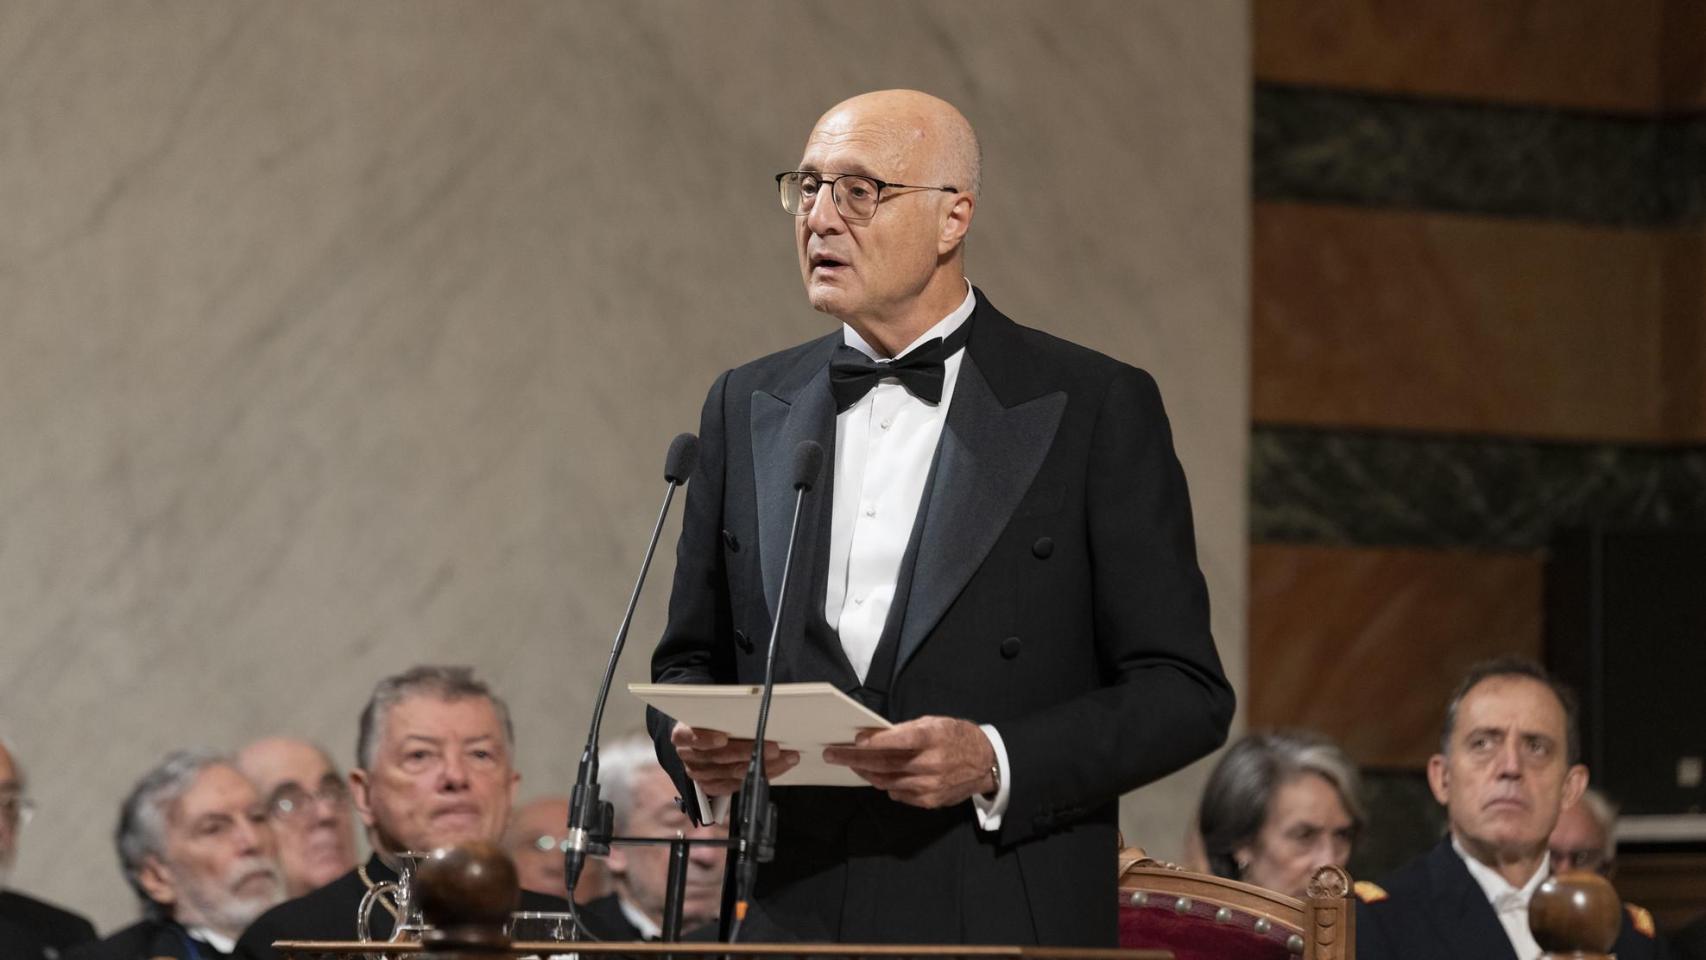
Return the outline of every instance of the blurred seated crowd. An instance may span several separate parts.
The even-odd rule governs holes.
[[[398,879],[399,854],[478,840],[500,844],[516,862],[522,888],[519,909],[559,917],[569,911],[564,870],[568,800],[552,795],[515,807],[514,733],[505,701],[464,667],[420,666],[380,681],[357,720],[355,768],[342,774],[324,748],[286,735],[260,739],[230,755],[198,750],[173,751],[144,773],[118,806],[114,840],[118,867],[138,898],[139,919],[101,940],[88,919],[8,887],[20,833],[34,810],[20,759],[0,740],[0,960],[215,960],[225,956],[275,960],[275,940],[355,940],[359,907],[370,890]],[[1360,958],[1535,957],[1541,952],[1526,922],[1528,902],[1547,875],[1566,870],[1614,873],[1616,809],[1580,763],[1574,697],[1535,664],[1508,658],[1479,665],[1466,675],[1444,708],[1439,745],[1426,770],[1429,789],[1446,814],[1447,830],[1435,846],[1387,877],[1355,883],[1357,954]],[[1338,745],[1312,732],[1274,731],[1249,734],[1223,752],[1203,791],[1183,867],[1305,899],[1310,878],[1323,866],[1345,867],[1369,818],[1357,766]],[[669,845],[615,845],[607,857],[593,858],[575,888],[575,912],[587,933],[600,940],[656,939],[664,921]],[[696,827],[687,819],[647,737],[637,735],[604,745],[599,779],[619,837],[726,837],[719,826]],[[1706,958],[1706,919],[1664,942],[1646,910],[1626,904],[1614,952],[1621,960]],[[721,898],[724,850],[703,844],[688,855],[682,915],[689,939],[713,937]],[[379,896],[368,921],[373,939],[388,939],[399,916],[395,901]],[[371,854],[361,859],[354,826],[359,819]]]

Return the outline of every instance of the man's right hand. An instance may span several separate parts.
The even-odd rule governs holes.
[[[708,797],[728,796],[738,792],[743,782],[752,755],[753,741],[749,738],[733,738],[721,731],[697,730],[677,721],[671,733],[671,741],[688,775]],[[800,758],[798,751],[784,750],[773,740],[764,743],[764,763],[766,776],[773,779],[796,766]]]

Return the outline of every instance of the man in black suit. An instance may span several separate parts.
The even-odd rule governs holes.
[[[1541,951],[1528,926],[1528,902],[1550,872],[1547,841],[1562,810],[1578,802],[1589,776],[1580,763],[1574,696],[1536,665],[1520,659],[1502,659],[1476,666],[1462,681],[1447,706],[1439,753],[1430,759],[1427,778],[1436,800],[1447,808],[1449,832],[1439,844],[1379,884],[1358,883],[1357,950],[1359,960],[1456,960],[1464,957],[1533,960]],[[1666,956],[1647,911],[1631,906],[1624,912],[1613,952],[1622,960]]]
[[[25,776],[4,739],[0,737],[0,942],[8,945],[0,960],[53,960],[68,948],[96,939],[94,928],[84,917],[27,895],[6,889],[16,856],[18,835],[33,809],[27,794]]]
[[[1205,755],[1223,741],[1234,704],[1209,632],[1206,588],[1197,564],[1187,490],[1155,383],[1145,372],[1008,320],[964,278],[964,242],[979,195],[980,153],[972,127],[952,105],[916,91],[883,91],[846,100],[819,119],[797,169],[778,176],[783,208],[796,217],[796,251],[810,304],[842,322],[837,332],[725,373],[712,387],[702,415],[700,459],[689,490],[667,627],[652,660],[658,682],[761,683],[795,499],[789,462],[798,443],[811,439],[830,452],[806,516],[778,640],[778,681],[830,681],[896,724],[828,755],[877,789],[777,787],[776,860],[762,865],[742,939],[1114,945],[1117,797]],[[750,745],[735,731],[694,730],[655,713],[648,718],[663,762],[698,819],[719,813],[739,787]],[[765,745],[772,777],[791,769],[799,758]]]
[[[115,840],[124,875],[142,901],[144,916],[140,921],[99,942],[78,947],[69,954],[75,960],[145,960],[162,956],[187,960],[213,960],[230,955],[237,935],[256,917],[283,898],[283,884],[266,809],[256,789],[227,758],[213,753],[180,751],[169,755],[141,778],[122,804]]]
[[[520,777],[512,765],[514,736],[507,705],[465,667],[419,666],[379,682],[359,720],[356,767],[350,771],[351,794],[375,852],[366,862],[323,887],[277,906],[258,918],[241,936],[236,951],[242,957],[272,960],[280,955],[271,945],[278,940],[356,940],[358,907],[370,888],[397,880],[396,853],[429,851],[473,840],[499,843]],[[370,934],[379,941],[391,937],[396,917],[394,903],[382,898],[371,912]],[[565,911],[564,899],[522,891],[520,908],[533,911]]]

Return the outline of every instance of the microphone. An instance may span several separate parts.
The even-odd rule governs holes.
[[[598,772],[598,750],[600,727],[616,669],[663,526],[677,488],[687,482],[695,466],[698,452],[698,438],[690,433],[681,433],[671,442],[666,458],[664,477],[667,483],[666,493],[646,550],[640,572],[619,627],[596,700],[587,741],[579,762],[576,783],[572,791],[565,851],[565,883],[570,909],[574,911],[574,892],[588,856],[608,854],[613,825],[613,811],[610,803],[599,799]]]
[[[817,442],[806,440],[797,445],[793,453],[791,468],[796,500],[772,630],[766,655],[765,675],[753,745],[753,752],[742,788],[741,839],[737,864],[735,918],[729,937],[731,944],[738,936],[740,927],[746,916],[755,882],[758,862],[769,862],[774,857],[775,811],[769,797],[769,784],[763,770],[764,741],[775,682],[774,673],[778,637],[791,581],[792,560],[798,541],[801,515],[806,494],[812,491],[822,470],[824,450]]]

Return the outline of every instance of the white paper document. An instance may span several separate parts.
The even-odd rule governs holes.
[[[798,766],[772,779],[772,784],[784,786],[865,786],[869,785],[846,767],[825,763],[821,756],[824,746],[851,744],[859,731],[891,727],[889,722],[827,682],[775,684],[765,737],[801,754]],[[657,684],[631,683],[627,689],[641,700],[674,719],[695,728],[721,731],[737,738],[750,738],[755,730],[762,690],[758,685]]]

